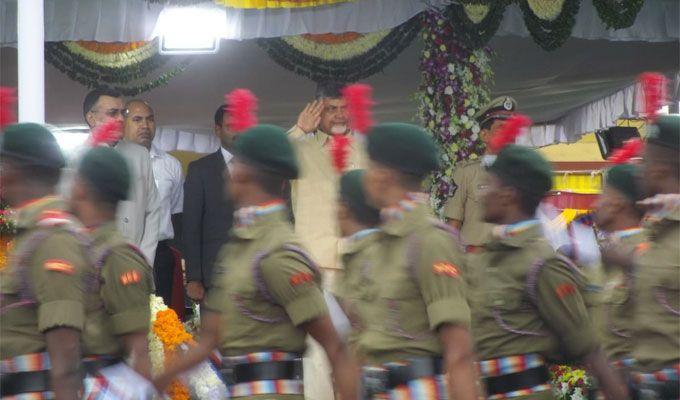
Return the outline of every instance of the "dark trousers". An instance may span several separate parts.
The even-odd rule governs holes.
[[[170,248],[168,240],[158,241],[153,269],[156,295],[162,297],[165,304],[169,306],[171,304],[172,296],[173,277],[175,265],[175,260],[172,252]]]

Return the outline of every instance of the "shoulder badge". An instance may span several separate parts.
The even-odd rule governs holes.
[[[122,285],[125,286],[139,283],[141,280],[141,275],[138,271],[134,270],[131,270],[121,273],[119,279]]]
[[[438,262],[433,265],[433,272],[438,275],[442,275],[457,278],[460,274],[458,268],[454,265],[448,262]]]
[[[75,267],[70,263],[65,260],[59,259],[49,259],[44,262],[44,266],[45,270],[57,272],[62,273],[69,275],[73,275],[75,272]]]

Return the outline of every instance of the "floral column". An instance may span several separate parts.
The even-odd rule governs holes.
[[[489,91],[487,86],[493,76],[489,65],[491,52],[487,47],[472,51],[455,34],[450,22],[444,13],[434,10],[425,13],[423,34],[424,44],[420,68],[422,79],[420,88],[416,95],[419,105],[419,115],[425,128],[432,134],[441,151],[441,168],[432,176],[432,202],[436,210],[440,210],[448,198],[453,194],[455,187],[452,176],[456,163],[460,161],[477,158],[483,151],[483,146],[478,137],[479,127],[473,116],[489,99]]]

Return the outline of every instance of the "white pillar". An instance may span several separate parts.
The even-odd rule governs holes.
[[[44,123],[45,119],[44,50],[44,7],[43,0],[18,0],[17,4],[18,8],[18,18],[17,22],[18,34],[18,119],[21,122],[29,122]]]

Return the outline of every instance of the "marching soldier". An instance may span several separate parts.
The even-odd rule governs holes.
[[[469,400],[478,398],[473,362],[472,341],[469,330],[470,315],[465,296],[463,273],[460,269],[462,256],[448,227],[435,221],[431,216],[427,194],[422,192],[422,180],[439,165],[436,146],[421,128],[412,125],[394,123],[375,126],[367,137],[367,148],[370,159],[364,182],[369,203],[381,210],[382,220],[379,242],[366,272],[365,288],[361,293],[361,314],[367,316],[358,343],[359,351],[366,360],[363,373],[364,398],[438,399],[447,398]],[[445,374],[448,374],[448,389],[445,384]]]
[[[342,262],[344,269],[343,274],[338,283],[336,293],[341,300],[341,306],[348,316],[352,326],[352,331],[349,338],[349,344],[355,347],[360,331],[364,324],[360,315],[361,308],[359,304],[361,293],[367,285],[367,278],[366,269],[371,267],[371,259],[375,260],[375,252],[379,238],[380,229],[376,228],[380,221],[379,211],[367,204],[363,186],[364,170],[354,170],[344,174],[340,180],[340,199],[338,207],[338,224],[341,234],[345,239],[344,247],[341,251]]]
[[[308,333],[322,345],[332,365],[338,390],[343,399],[356,399],[356,378],[349,355],[333,327],[320,286],[319,270],[300,246],[289,222],[282,195],[283,181],[298,177],[298,167],[292,146],[281,128],[261,124],[244,132],[235,143],[235,158],[232,165],[229,190],[234,203],[241,208],[235,213],[235,224],[229,242],[223,247],[215,267],[215,276],[204,305],[201,334],[198,345],[156,380],[157,388],[165,387],[171,377],[204,359],[215,347],[219,347],[226,367],[224,375],[232,397],[252,399],[303,399],[302,355],[305,350],[305,338]]]
[[[23,123],[8,127],[3,134],[0,155],[2,195],[16,211],[17,234],[9,263],[0,273],[0,339],[1,377],[0,390],[2,398],[61,399],[76,399],[82,384],[80,371],[81,351],[80,340],[86,321],[85,307],[86,295],[84,289],[86,278],[94,272],[85,249],[86,241],[75,232],[81,228],[72,216],[66,212],[66,205],[54,195],[65,161],[56,140],[46,128],[37,124]]]
[[[606,259],[624,267],[624,271],[635,274],[633,297],[635,303],[634,322],[630,332],[636,341],[632,352],[634,360],[632,382],[640,399],[679,399],[680,349],[680,164],[679,158],[680,142],[680,115],[659,117],[655,125],[649,127],[642,165],[642,184],[650,198],[643,200],[640,204],[648,209],[643,222],[650,238],[649,247],[636,256],[619,248],[605,253]]]
[[[585,278],[569,261],[555,252],[544,237],[539,221],[534,218],[537,206],[552,186],[552,170],[549,163],[537,152],[529,148],[511,144],[502,149],[489,169],[488,188],[483,197],[486,222],[499,224],[494,230],[493,238],[480,258],[479,285],[471,297],[473,334],[475,338],[480,371],[487,398],[553,399],[546,359],[575,360],[584,362],[599,380],[608,399],[626,399],[625,389],[608,367],[604,356],[599,348],[581,292],[585,287]]]
[[[99,370],[118,363],[125,359],[137,374],[127,379],[125,387],[115,386],[117,393],[142,393],[145,389],[154,390],[148,380],[151,376],[148,343],[148,335],[150,320],[150,296],[153,291],[153,279],[151,269],[140,250],[127,242],[117,231],[115,217],[118,203],[127,198],[130,186],[130,171],[124,158],[116,151],[108,147],[97,147],[88,151],[81,160],[70,199],[72,209],[88,230],[92,239],[91,250],[99,278],[92,289],[93,300],[86,305],[89,310],[83,333],[84,370],[89,375],[85,382],[85,398],[96,398],[95,393],[100,393],[114,385],[110,381],[98,374]]]
[[[644,249],[647,239],[640,225],[642,213],[636,202],[642,199],[642,193],[637,183],[639,168],[631,164],[615,165],[606,172],[604,189],[595,204],[595,223],[607,235],[608,240],[631,251],[635,250],[640,251]],[[633,342],[630,331],[633,319],[632,302],[633,276],[610,266],[604,266],[606,275],[602,296],[602,309],[594,321],[600,320],[600,326],[603,348],[608,358],[616,364],[623,363],[630,358]]]
[[[480,126],[479,138],[487,147],[486,153],[483,157],[457,164],[453,176],[453,180],[457,187],[453,195],[446,204],[444,208],[444,216],[449,224],[461,232],[461,239],[466,247],[466,253],[479,253],[483,251],[483,247],[491,238],[492,224],[484,222],[481,198],[486,182],[486,173],[484,164],[488,163],[489,150],[488,145],[495,132],[503,125],[504,121],[513,115],[517,107],[516,101],[512,97],[504,96],[493,100],[485,107],[478,111],[474,117]]]

